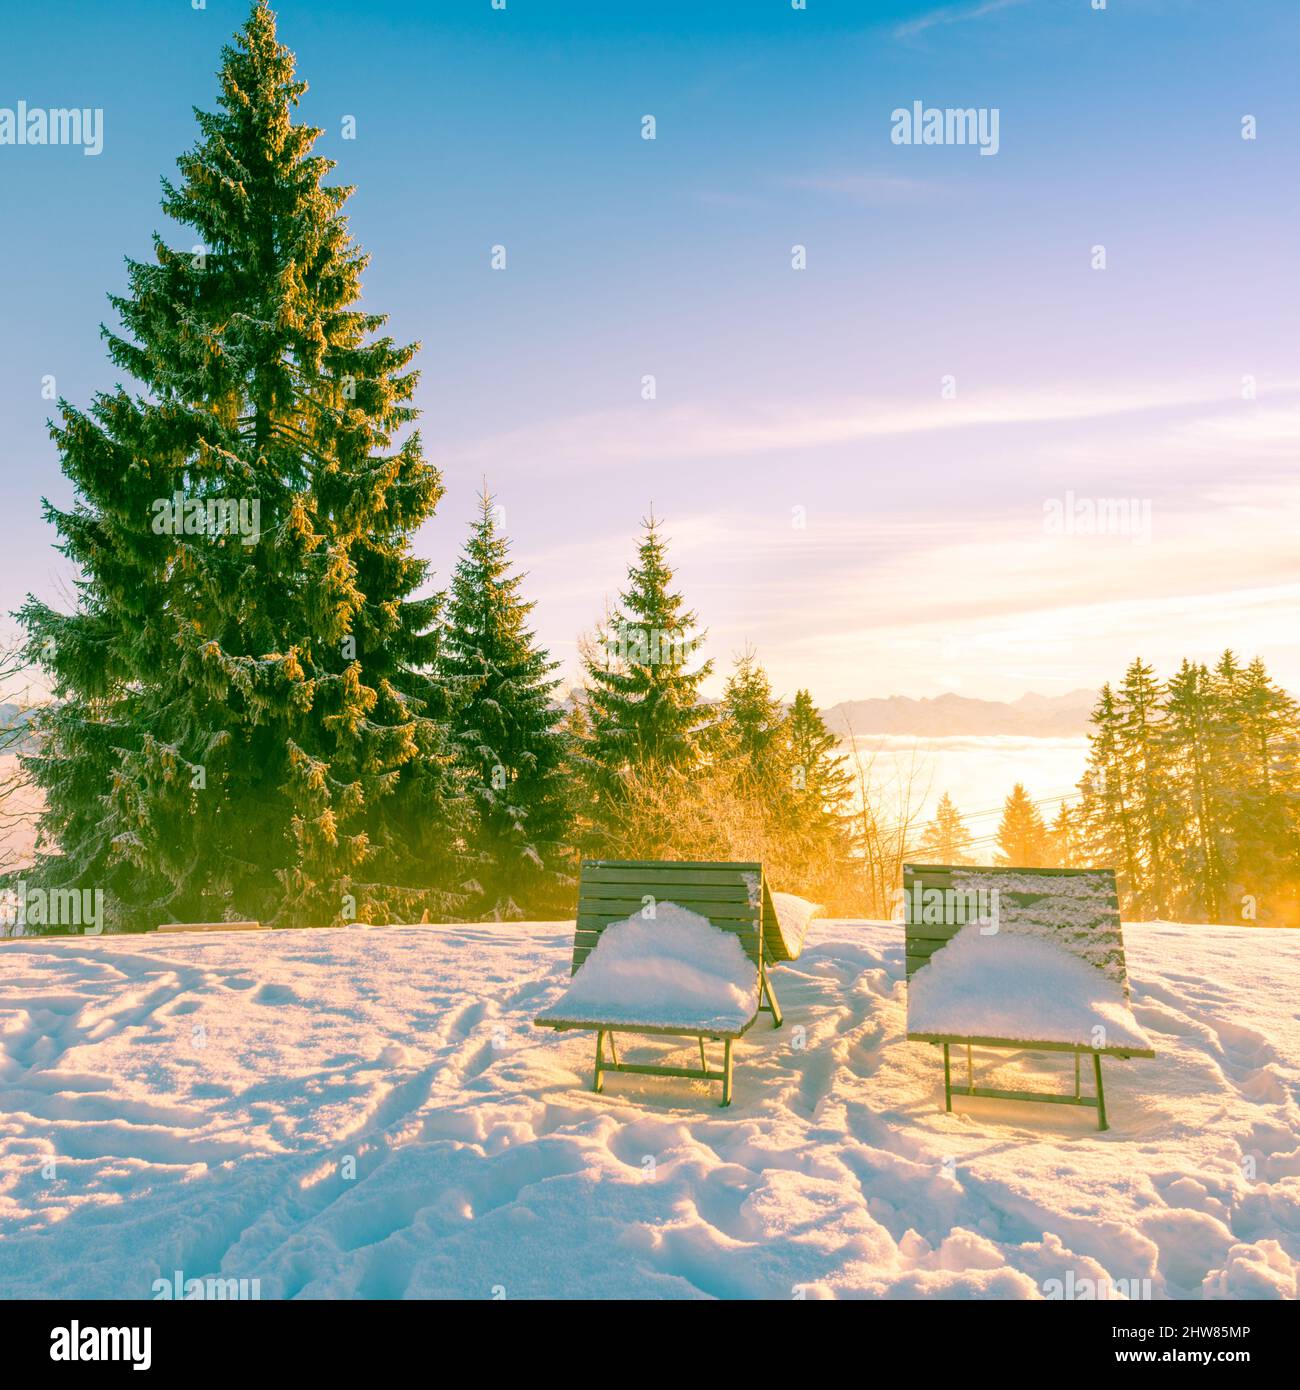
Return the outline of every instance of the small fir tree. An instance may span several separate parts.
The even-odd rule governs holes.
[[[697,617],[671,587],[673,576],[657,519],[646,520],[636,563],[628,571],[628,588],[620,594],[620,606],[609,616],[602,642],[584,656],[590,736],[586,750],[601,795],[614,793],[619,776],[628,768],[656,767],[668,773],[685,773],[697,766],[703,753],[706,716],[699,688],[711,672],[711,661],[696,665],[693,658],[705,634],[696,631]]]
[[[553,698],[559,683],[550,676],[559,667],[537,644],[527,622],[534,605],[520,597],[523,576],[512,572],[508,540],[497,531],[495,504],[485,488],[466,548],[453,573],[440,667],[451,690],[454,710],[452,728],[460,766],[467,779],[473,810],[468,839],[482,893],[475,912],[500,920],[554,907],[559,891],[572,881],[565,861],[568,805],[561,713]]]
[[[942,795],[936,809],[935,817],[926,831],[922,844],[922,852],[936,863],[957,865],[974,863],[966,848],[971,838],[965,823],[946,790]]]
[[[998,863],[1004,866],[1025,867],[1044,867],[1049,857],[1048,832],[1039,808],[1030,798],[1024,786],[1017,782],[1005,802],[1002,817],[997,834],[997,842],[999,850]]]

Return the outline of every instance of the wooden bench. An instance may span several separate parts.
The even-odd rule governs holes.
[[[1059,932],[1058,945],[1096,967],[1120,989],[1126,1002],[1129,993],[1114,871],[1106,869],[991,868],[979,866],[904,865],[904,907],[906,972],[909,985],[908,1039],[943,1047],[945,1110],[952,1111],[951,1045],[966,1046],[967,1082],[960,1095],[1095,1107],[1100,1131],[1108,1129],[1101,1065],[1102,1057],[1154,1057],[1153,1049],[1130,1046],[1091,1045],[1051,1038],[1011,1038],[942,1031],[913,1031],[911,1019],[912,982],[964,927],[980,920],[983,904],[997,891],[997,929],[1031,925],[1041,940]],[[1071,1053],[1075,1057],[1073,1094],[979,1087],[974,1084],[972,1051],[973,1047]],[[1095,1094],[1087,1097],[1081,1093],[1080,1063],[1082,1056],[1092,1054]],[[942,894],[942,910],[936,910],[938,894]]]
[[[771,1015],[774,1027],[781,1027],[782,1015],[768,972],[769,964],[795,959],[802,945],[783,933],[759,862],[593,860],[582,863],[570,976],[576,975],[608,927],[662,903],[672,903],[703,916],[715,927],[734,934],[755,970],[755,1005],[751,1018],[734,1028],[668,1026],[563,1017],[550,1010],[535,1018],[535,1025],[560,1030],[596,1030],[596,1047],[593,1091],[602,1092],[604,1072],[626,1072],[722,1082],[722,1106],[731,1103],[734,1044],[765,1011]],[[699,1042],[700,1066],[696,1068],[620,1061],[614,1039],[615,1028],[635,1034],[692,1037]],[[709,1069],[705,1041],[724,1043],[722,1069]],[[611,1057],[606,1061],[604,1047],[608,1036]]]
[[[231,921],[227,922],[195,923],[169,923],[159,925],[156,930],[160,933],[196,933],[209,932],[269,930],[256,921]]]

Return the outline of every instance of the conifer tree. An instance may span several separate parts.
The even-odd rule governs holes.
[[[1065,868],[1085,867],[1080,835],[1079,812],[1063,801],[1054,819],[1048,828],[1049,866]]]
[[[1275,684],[1258,658],[1245,666],[1228,650],[1213,669],[1186,660],[1164,688],[1140,661],[1130,666],[1118,700],[1106,686],[1094,714],[1089,765],[1080,784],[1082,842],[1092,862],[1120,867],[1123,905],[1128,912],[1179,913],[1195,920],[1257,920],[1288,923],[1300,921],[1300,710],[1294,698]]]
[[[804,821],[819,819],[830,826],[841,827],[851,811],[852,795],[852,777],[838,748],[837,742],[812,699],[811,691],[795,691],[794,702],[786,716],[786,738],[790,762],[791,786],[805,809]]]
[[[32,598],[22,610],[31,655],[49,670],[57,700],[30,768],[45,794],[41,857],[33,876],[64,886],[104,887],[112,926],[244,916],[285,925],[446,915],[459,900],[458,806],[444,734],[445,696],[430,675],[438,599],[418,596],[427,572],[409,544],[442,495],[440,474],[423,459],[418,433],[393,436],[414,421],[412,346],[378,335],[385,317],[357,308],[366,256],[350,239],[342,209],[351,189],[324,182],[333,162],[311,152],[319,131],[292,119],[305,85],[261,0],[223,54],[217,110],[197,113],[199,143],[178,161],[179,181],[163,180],[163,211],[195,238],[179,249],[155,237],[153,262],[128,261],[128,293],[110,298],[124,327],[105,333],[112,361],[140,385],[97,394],[87,412],[63,400],[52,432],[76,496],[70,509],[44,506],[79,574],[75,611],[63,614]]]
[[[519,595],[523,576],[512,572],[508,540],[497,531],[495,504],[485,488],[468,542],[453,574],[440,667],[453,695],[453,729],[459,763],[466,775],[474,811],[468,837],[483,895],[472,911],[500,920],[553,906],[558,890],[572,881],[562,861],[567,828],[567,800],[561,713],[552,699],[559,683],[550,676],[558,667],[538,645],[526,622],[534,606]]]
[[[794,889],[835,911],[859,911],[863,887],[861,862],[854,856],[854,794],[852,778],[835,737],[830,733],[808,689],[799,689],[785,717],[778,744],[785,786],[773,785],[771,796],[780,827],[780,868]]]
[[[594,803],[594,765],[585,753],[590,745],[590,725],[585,706],[586,692],[577,687],[569,691],[562,703],[559,731],[565,755],[565,806],[563,817],[567,827],[568,847],[575,858],[599,852],[604,846],[604,828],[598,825],[599,808]]]
[[[1129,811],[1135,826],[1135,837],[1143,870],[1143,907],[1156,917],[1167,914],[1171,886],[1168,872],[1171,842],[1175,830],[1176,812],[1165,793],[1168,774],[1163,710],[1164,688],[1151,667],[1136,658],[1126,671],[1119,692],[1120,721],[1119,726],[1120,756],[1126,784],[1130,788]]]
[[[1083,793],[1083,835],[1089,858],[1094,864],[1116,868],[1120,895],[1127,901],[1134,900],[1142,881],[1134,821],[1130,811],[1130,790],[1127,771],[1122,754],[1121,729],[1123,713],[1108,682],[1102,688],[1091,718],[1089,767],[1080,786]]]
[[[585,752],[594,768],[599,791],[608,795],[626,768],[652,766],[666,771],[685,772],[697,765],[702,755],[706,714],[698,691],[713,667],[710,661],[695,666],[693,658],[705,634],[696,632],[697,616],[671,587],[673,575],[656,518],[645,521],[636,564],[628,570],[628,588],[620,594],[620,606],[609,616],[601,647],[585,656],[587,714],[592,732]]]
[[[853,781],[836,739],[829,731],[808,690],[798,690],[785,722],[784,738],[796,823],[812,841],[830,847],[834,854],[847,854],[850,819],[853,813]]]
[[[1216,736],[1223,723],[1216,705],[1216,691],[1207,667],[1185,660],[1167,686],[1164,727],[1170,755],[1170,791],[1181,813],[1180,860],[1181,897],[1188,902],[1192,914],[1215,922],[1220,918],[1227,886],[1225,840],[1229,832],[1228,795],[1224,779],[1228,770],[1221,740]]]
[[[1300,708],[1295,699],[1272,681],[1258,656],[1241,673],[1234,686],[1228,713],[1235,730],[1233,833],[1237,862],[1237,892],[1261,901],[1268,916],[1294,918],[1300,894],[1300,735]]]
[[[719,755],[736,759],[752,781],[766,785],[781,781],[784,769],[781,743],[786,721],[779,700],[773,695],[769,678],[752,650],[747,650],[738,659],[724,687],[720,716],[716,728]]]
[[[965,823],[947,791],[942,794],[936,809],[935,817],[925,832],[920,851],[927,856],[932,856],[935,863],[955,865],[968,864],[973,862],[965,847],[971,838]]]
[[[1041,813],[1021,783],[1017,782],[1006,799],[997,837],[1000,854],[998,861],[1002,865],[1020,867],[1044,867],[1049,856],[1048,833]]]

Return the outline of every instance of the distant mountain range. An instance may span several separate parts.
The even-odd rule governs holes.
[[[925,737],[1011,735],[1023,737],[1067,737],[1087,734],[1089,715],[1097,700],[1097,692],[1081,688],[1060,696],[1043,696],[1030,693],[1010,702],[976,699],[949,693],[928,699],[896,696],[842,702],[822,711],[828,730],[839,736],[873,734]],[[0,702],[0,730],[23,728],[31,712],[8,702]],[[4,752],[29,751],[30,740],[21,736],[16,742],[0,739]],[[561,705],[570,706],[577,692],[567,691]]]
[[[821,712],[829,730],[839,735],[880,734],[927,737],[1011,735],[1023,737],[1066,737],[1087,734],[1089,715],[1097,700],[1096,691],[1080,689],[1056,697],[1029,693],[1012,702],[976,699],[950,693],[931,698],[889,697],[842,702]]]
[[[1097,691],[1078,689],[1059,696],[1043,696],[1030,692],[1011,702],[979,699],[948,693],[926,699],[896,696],[842,702],[820,711],[829,731],[838,736],[856,735],[890,735],[934,738],[952,736],[1078,737],[1089,733],[1089,716],[1097,701]],[[565,710],[585,700],[581,688],[571,687],[564,690],[557,703]],[[705,705],[717,704],[717,700],[705,700]]]

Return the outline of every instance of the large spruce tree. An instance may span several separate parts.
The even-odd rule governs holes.
[[[1234,730],[1229,820],[1236,858],[1235,892],[1242,898],[1255,898],[1257,911],[1268,917],[1300,922],[1300,704],[1272,681],[1261,659],[1256,657],[1229,682],[1224,681],[1224,718]]]
[[[1169,789],[1181,811],[1178,828],[1179,870],[1185,911],[1212,921],[1221,920],[1227,883],[1228,818],[1226,814],[1232,773],[1221,739],[1214,684],[1206,666],[1185,659],[1168,684],[1164,728],[1169,755]]]
[[[526,620],[534,605],[519,596],[523,576],[511,572],[508,540],[497,531],[495,503],[485,489],[466,547],[453,576],[440,664],[454,700],[453,728],[459,761],[466,772],[473,808],[469,840],[481,893],[472,911],[493,918],[517,918],[529,911],[545,911],[556,905],[558,890],[572,881],[563,862],[568,816],[564,736],[559,727],[562,715],[553,698],[559,682],[550,678],[559,665],[537,646]]]
[[[419,596],[427,570],[411,553],[410,534],[431,515],[443,489],[414,432],[393,438],[414,420],[412,346],[378,335],[385,317],[356,308],[366,257],[350,239],[342,209],[351,190],[324,182],[333,162],[311,152],[320,131],[292,119],[304,90],[266,4],[258,2],[223,57],[216,111],[196,113],[201,138],[164,187],[163,212],[194,232],[192,245],[174,247],[155,237],[153,262],[128,261],[128,293],[111,299],[124,328],[104,331],[112,361],[140,384],[99,394],[86,412],[62,400],[53,433],[76,496],[69,509],[44,506],[79,574],[75,610],[63,614],[31,598],[22,611],[31,653],[49,670],[57,699],[31,767],[46,797],[38,875],[55,884],[104,887],[115,926],[142,929],[163,920],[253,917],[283,925],[444,915],[458,903],[457,803],[444,733],[445,703],[428,671],[435,655],[436,598]]]
[[[1142,882],[1135,815],[1131,809],[1133,795],[1123,754],[1121,732],[1124,715],[1111,684],[1105,683],[1091,715],[1092,731],[1089,736],[1089,766],[1082,780],[1084,833],[1091,861],[1098,865],[1116,869],[1119,890],[1126,902],[1136,901]]]

